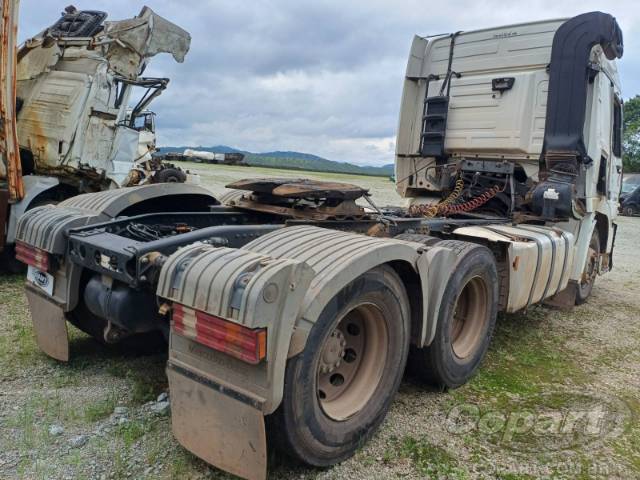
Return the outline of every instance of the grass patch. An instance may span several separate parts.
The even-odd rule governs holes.
[[[36,344],[31,325],[29,313],[26,303],[26,299],[23,293],[24,283],[24,277],[20,275],[6,276],[0,274],[0,317],[2,321],[0,328],[0,369],[2,378],[9,378],[35,363],[40,356],[39,350]]]
[[[467,469],[459,465],[458,461],[444,449],[430,443],[427,437],[421,437],[417,439],[411,436],[407,436],[396,442],[395,448],[395,452],[385,455],[384,460],[387,462],[391,461],[393,454],[397,457],[410,459],[414,467],[420,474],[430,478],[465,479],[469,478],[469,473]]]
[[[118,362],[114,362],[108,365],[107,372],[114,377],[124,379],[129,383],[130,403],[134,405],[140,405],[156,399],[158,395],[167,389],[167,384],[166,375],[164,371],[165,365],[164,357],[162,362],[153,361],[153,359],[145,359],[143,363],[135,366],[125,364],[122,360]]]
[[[471,394],[479,394],[483,397],[493,397],[501,403],[511,403],[513,395],[528,396],[539,394],[547,390],[552,384],[565,384],[568,378],[575,384],[580,385],[588,381],[587,376],[576,360],[563,345],[563,339],[550,332],[549,323],[546,317],[549,311],[542,307],[535,307],[525,314],[499,316],[495,334],[486,361],[470,384],[461,390],[464,396]]]
[[[118,402],[117,396],[113,393],[112,393],[106,397],[88,405],[84,409],[84,419],[89,422],[95,422],[108,417],[112,414]]]
[[[144,421],[138,420],[134,420],[118,425],[116,429],[116,433],[123,441],[126,447],[130,447],[138,440],[147,434],[155,430],[157,425],[157,421],[149,420]]]
[[[631,410],[632,418],[622,435],[613,445],[614,451],[620,456],[626,460],[632,470],[640,476],[640,401],[636,398],[630,397],[624,399]]]

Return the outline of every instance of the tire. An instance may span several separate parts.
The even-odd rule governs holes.
[[[410,360],[412,371],[420,376],[425,381],[441,389],[454,389],[464,384],[475,375],[488,350],[495,326],[499,301],[499,281],[496,263],[493,255],[489,249],[483,246],[461,241],[447,240],[437,244],[455,250],[459,258],[445,288],[438,316],[435,337],[429,346],[419,349],[414,349]],[[463,313],[456,316],[460,307]]]
[[[627,206],[623,208],[623,215],[628,216],[632,216],[636,215],[636,208],[632,206]]]
[[[27,265],[19,261],[15,257],[15,245],[11,244],[12,245],[5,245],[4,250],[0,254],[0,271],[11,274],[23,274],[27,271]]]
[[[372,436],[385,417],[402,378],[408,355],[411,328],[409,300],[405,288],[395,271],[386,265],[368,271],[346,286],[330,300],[312,329],[303,352],[288,361],[285,374],[284,396],[280,407],[269,419],[269,434],[281,452],[312,466],[325,467],[338,463],[349,457]],[[341,344],[341,350],[331,349]],[[333,382],[341,376],[342,382]]]
[[[186,174],[182,171],[178,169],[174,168],[167,168],[157,172],[155,175],[155,183],[184,183],[187,178]]]
[[[597,263],[601,248],[599,232],[596,226],[593,232],[590,240],[589,247],[581,280],[578,284],[576,290],[576,305],[580,305],[585,303],[591,295],[597,275]]]

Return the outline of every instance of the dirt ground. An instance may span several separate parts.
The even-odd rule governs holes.
[[[598,279],[590,302],[567,312],[538,306],[523,314],[501,316],[489,355],[477,377],[457,391],[436,392],[407,375],[380,431],[352,459],[328,470],[307,469],[277,455],[272,457],[270,479],[454,478],[459,479],[493,478],[506,479],[551,478],[640,478],[640,266],[638,249],[640,218],[622,217],[619,222],[613,271]],[[0,278],[0,479],[54,479],[231,478],[184,451],[171,437],[164,369],[166,355],[134,356],[100,346],[81,332],[70,329],[72,360],[67,364],[57,363],[39,352],[34,342],[20,276]],[[292,173],[227,166],[219,178],[211,167],[197,167],[205,184],[219,191],[229,179],[255,175],[274,176]],[[392,181],[367,177],[342,176],[342,180],[360,184],[366,178],[380,204],[397,203]],[[337,179],[331,175],[312,174],[321,178]]]

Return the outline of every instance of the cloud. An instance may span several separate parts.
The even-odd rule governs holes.
[[[428,35],[550,18],[565,17],[602,8],[602,2],[569,0],[563,2],[540,0],[506,2],[495,0],[437,2],[368,0],[346,2],[333,0],[313,2],[262,0],[247,2],[212,0],[190,1],[148,0],[148,4],[158,13],[190,31],[193,44],[184,64],[177,64],[165,56],[156,58],[146,75],[171,77],[169,88],[152,106],[158,114],[158,140],[161,145],[208,145],[225,144],[252,151],[295,150],[313,153],[332,159],[364,164],[384,164],[393,162],[393,150],[404,71],[410,43],[414,34]],[[625,56],[620,66],[625,98],[640,92],[640,11],[635,1],[623,0],[606,6],[619,21],[625,34]],[[54,22],[65,4],[49,1],[21,0],[20,36],[24,39]],[[137,0],[76,1],[77,8],[106,10],[112,20],[135,16],[145,3]]]

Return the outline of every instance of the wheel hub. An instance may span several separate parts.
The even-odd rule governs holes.
[[[321,356],[320,365],[320,369],[321,373],[330,373],[340,366],[345,353],[346,341],[344,335],[339,329],[334,330],[329,338],[326,342]]]
[[[339,421],[345,420],[362,409],[373,394],[380,380],[387,355],[388,335],[384,318],[378,307],[364,303],[345,315],[321,346],[317,369],[317,394],[321,407],[330,418]]]

